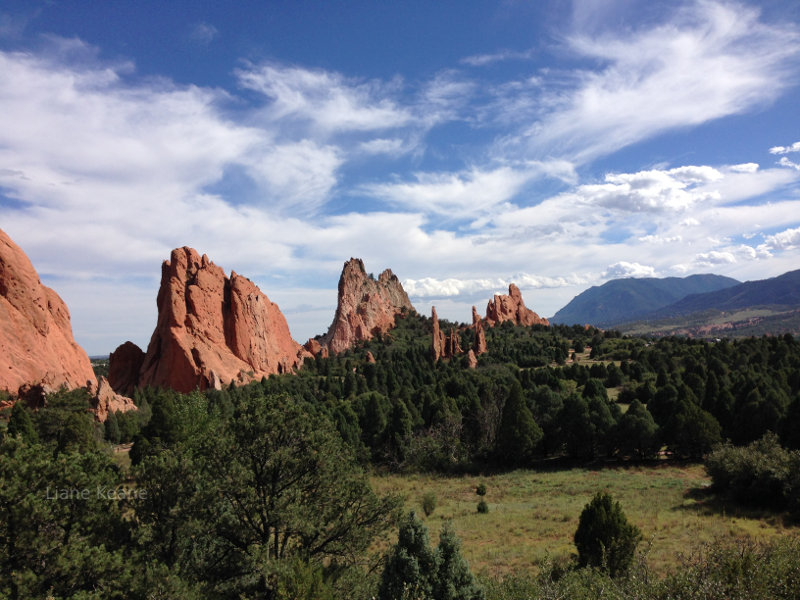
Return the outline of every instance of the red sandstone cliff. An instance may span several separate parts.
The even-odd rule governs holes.
[[[25,384],[41,384],[55,390],[63,385],[71,389],[95,384],[95,378],[87,354],[74,340],[68,310],[61,298],[51,289],[42,284],[33,266],[25,254],[8,236],[4,231],[0,230],[0,388],[15,393]]]
[[[385,333],[394,326],[396,315],[404,310],[414,310],[412,305],[398,278],[388,269],[381,273],[377,280],[367,275],[361,259],[352,258],[344,264],[338,287],[338,302],[334,319],[327,333],[322,339],[322,345],[328,348],[330,352],[335,353],[348,349],[358,342],[368,340],[376,335]]]
[[[308,353],[291,338],[287,322],[277,306],[249,280],[232,272],[230,278],[205,255],[201,256],[193,249],[185,247],[173,250],[169,261],[163,262],[161,286],[157,297],[158,321],[140,368],[137,385],[169,388],[182,392],[221,386],[231,382],[244,383],[275,373],[289,372],[299,366]],[[132,370],[130,365],[119,365],[112,361],[110,372],[119,373],[123,380]],[[137,355],[128,348],[122,355],[128,359]]]
[[[493,299],[488,302],[485,319],[488,326],[492,326],[506,321],[510,321],[516,324],[528,326],[533,325],[542,325],[549,326],[549,321],[543,318],[525,306],[521,293],[517,286],[513,283],[509,285],[509,295],[496,294]]]

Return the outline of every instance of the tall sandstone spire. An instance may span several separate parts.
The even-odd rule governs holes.
[[[394,327],[396,316],[404,310],[410,311],[415,310],[398,279],[389,268],[382,272],[377,280],[367,274],[362,259],[352,258],[344,264],[338,286],[338,296],[337,307],[333,322],[321,341],[321,345],[328,348],[331,353],[338,353],[351,347],[360,341],[366,341],[379,334],[383,334]]]

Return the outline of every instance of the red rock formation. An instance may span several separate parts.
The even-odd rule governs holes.
[[[446,353],[448,358],[463,354],[463,351],[460,346],[460,336],[455,329],[451,327],[450,333],[446,340]]]
[[[478,314],[475,306],[473,306],[472,311],[473,327],[475,334],[475,338],[472,350],[474,354],[473,357],[476,357],[486,352],[487,352],[487,344],[482,322],[481,318]]]
[[[376,360],[371,352],[372,351],[367,351],[365,358],[366,362],[371,364],[375,364]]]
[[[442,358],[451,358],[463,354],[460,344],[460,336],[457,330],[451,327],[449,335],[445,335],[445,333],[441,331],[437,313],[435,307],[432,307],[432,324],[433,328],[432,341],[432,355],[434,362]]]
[[[351,347],[358,342],[371,339],[376,335],[385,333],[394,327],[395,318],[403,309],[411,311],[413,307],[398,278],[388,269],[381,273],[377,280],[367,275],[361,259],[352,258],[344,264],[338,287],[338,302],[334,319],[327,333],[323,338],[322,345],[327,347],[331,353],[338,353]]]
[[[68,309],[57,293],[42,284],[33,266],[25,253],[0,229],[0,388],[15,393],[25,384],[41,384],[53,390],[65,386],[71,389],[95,383],[95,377],[88,357],[84,350],[74,341]]]
[[[310,338],[303,347],[307,351],[314,356],[319,356],[322,358],[326,358],[330,355],[327,347],[323,347],[320,342],[313,338]]]
[[[145,354],[137,345],[127,340],[109,355],[109,370],[108,381],[110,385],[116,393],[130,395],[137,386],[139,379],[139,373],[144,360]]]
[[[478,362],[475,353],[471,348],[467,355],[467,360],[468,368],[473,369],[477,368]]]
[[[486,323],[490,327],[506,321],[510,321],[516,324],[528,326],[533,325],[544,325],[549,326],[549,320],[539,317],[536,313],[525,306],[521,293],[517,286],[513,283],[509,285],[509,295],[496,294],[493,299],[488,302],[486,314]]]
[[[116,393],[105,377],[101,376],[95,389],[90,388],[93,397],[92,404],[93,409],[97,418],[101,422],[105,422],[110,412],[126,412],[132,410],[138,410],[132,399]]]
[[[205,255],[201,256],[193,249],[185,247],[173,250],[169,261],[163,262],[161,285],[157,299],[159,313],[158,321],[140,371],[139,385],[171,388],[181,392],[220,386],[231,382],[244,383],[275,373],[289,372],[300,365],[305,357],[310,356],[290,335],[288,325],[278,307],[249,280],[232,272],[230,278]]]
[[[433,329],[432,338],[432,353],[433,361],[435,362],[445,357],[446,349],[446,341],[444,333],[440,329],[438,317],[435,307],[432,307],[432,325]]]

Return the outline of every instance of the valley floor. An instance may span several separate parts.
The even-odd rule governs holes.
[[[710,480],[700,464],[657,464],[638,466],[615,466],[593,469],[582,468],[548,471],[520,470],[487,476],[377,475],[372,478],[373,487],[380,493],[392,491],[405,495],[405,510],[414,510],[428,524],[432,543],[436,542],[443,522],[451,518],[473,572],[494,576],[535,569],[548,557],[557,558],[576,552],[572,540],[581,511],[597,491],[606,490],[620,503],[629,520],[642,530],[643,541],[638,548],[647,552],[647,563],[657,574],[673,570],[679,565],[681,553],[688,553],[705,543],[734,538],[767,541],[786,535],[797,535],[799,529],[785,523],[783,518],[766,512],[748,511],[716,499],[708,490]],[[433,513],[425,518],[421,500],[428,491],[436,495],[437,505]],[[475,510],[480,499],[475,490],[481,482],[486,486],[485,500],[489,506],[489,514],[480,514]],[[387,546],[397,540],[386,540]]]

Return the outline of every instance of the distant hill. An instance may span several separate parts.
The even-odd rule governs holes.
[[[753,307],[779,306],[800,308],[800,270],[795,270],[773,278],[747,282],[716,291],[689,295],[673,303],[653,311],[647,315],[647,320],[669,318],[710,310],[730,311]]]
[[[551,323],[568,324],[589,324],[606,328],[625,322],[634,321],[656,310],[670,305],[690,295],[708,293],[717,293],[721,290],[741,284],[737,280],[727,277],[710,274],[702,274],[680,278],[676,277],[660,278],[631,278],[611,280],[600,286],[593,286],[577,296],[551,318]]]
[[[747,282],[714,292],[690,295],[674,303],[625,323],[614,324],[615,328],[629,335],[685,335],[704,338],[760,336],[766,334],[774,335],[786,333],[800,334],[800,270],[795,270],[774,278]]]

